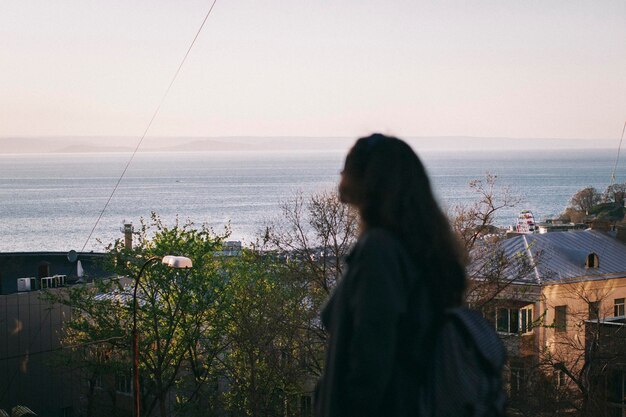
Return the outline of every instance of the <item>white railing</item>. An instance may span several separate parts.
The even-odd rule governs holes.
[[[60,287],[65,285],[66,275],[56,275],[48,277],[44,277],[40,279],[40,289],[55,288]]]

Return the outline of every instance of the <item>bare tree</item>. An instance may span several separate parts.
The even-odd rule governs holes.
[[[624,199],[626,196],[626,183],[618,183],[609,185],[605,191],[604,195],[604,199],[609,202],[614,202],[623,205]]]
[[[306,278],[319,290],[323,292],[323,297],[327,296],[343,273],[343,259],[356,239],[358,224],[357,214],[347,205],[340,202],[337,193],[333,192],[320,192],[307,197],[299,193],[291,200],[283,203],[281,207],[282,215],[281,220],[267,226],[263,240],[264,245],[270,249],[276,249],[286,254],[291,258],[299,260],[292,266],[306,269]]]
[[[465,249],[468,256],[468,270],[469,286],[466,296],[466,301],[475,308],[482,310],[493,308],[511,287],[515,283],[523,282],[531,276],[537,264],[537,259],[528,257],[526,252],[517,254],[513,257],[508,256],[500,243],[503,237],[496,224],[497,215],[504,210],[517,206],[521,202],[520,198],[512,194],[508,188],[497,186],[497,176],[487,173],[485,179],[471,181],[469,187],[476,194],[476,199],[471,203],[453,207],[450,217],[452,225]]]
[[[469,184],[470,189],[473,191],[476,197],[475,201],[468,204],[461,204],[454,206],[451,212],[450,217],[453,228],[456,232],[465,248],[468,253],[472,252],[480,238],[481,238],[497,229],[495,225],[496,217],[502,210],[512,208],[518,205],[522,200],[518,197],[513,195],[508,188],[497,186],[497,176],[489,173],[487,173],[484,180],[472,180]]]
[[[293,199],[282,204],[282,218],[266,227],[263,239],[263,249],[276,251],[287,260],[287,264],[293,274],[307,290],[308,319],[304,324],[304,336],[308,341],[302,345],[307,346],[306,359],[305,363],[313,375],[318,375],[322,369],[323,353],[327,335],[319,320],[319,312],[344,271],[344,259],[356,239],[359,225],[357,213],[347,205],[340,202],[337,192],[318,192],[306,198],[299,192]]]
[[[570,207],[574,210],[579,212],[586,213],[602,201],[602,194],[597,191],[594,187],[587,187],[580,190],[573,195],[570,200]]]

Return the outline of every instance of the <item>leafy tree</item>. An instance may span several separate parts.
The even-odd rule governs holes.
[[[343,259],[356,239],[358,228],[357,214],[340,202],[335,192],[325,192],[306,197],[300,194],[282,205],[282,218],[268,227],[256,246],[237,257],[214,256],[227,234],[217,235],[205,227],[187,223],[166,227],[155,214],[148,223],[142,221],[138,236],[140,241],[134,249],[126,249],[119,240],[110,247],[109,264],[120,276],[135,277],[145,259],[166,254],[184,255],[193,259],[194,269],[182,273],[155,264],[147,269],[142,279],[139,316],[143,410],[146,415],[154,410],[165,417],[168,403],[175,396],[178,415],[204,415],[226,411],[235,416],[293,415],[296,410],[290,406],[292,398],[311,389],[307,384],[321,372],[326,335],[319,322],[319,311],[343,273]],[[520,203],[506,188],[497,187],[495,175],[469,183],[476,194],[476,202],[452,208],[451,222],[467,252],[471,267],[467,270],[471,281],[467,296],[469,303],[486,311],[492,310],[511,294],[526,290],[514,284],[530,273],[536,265],[523,253],[513,259],[507,258],[499,245],[496,222],[499,213]],[[91,394],[99,375],[128,371],[130,367],[130,305],[128,280],[114,280],[71,289],[64,300],[75,312],[67,328],[64,342],[73,364],[84,369],[92,381]],[[535,384],[545,388],[543,395],[555,395],[547,385]]]
[[[306,373],[302,362],[307,348],[305,334],[307,311],[307,289],[294,279],[284,260],[270,254],[244,250],[241,256],[228,259],[223,270],[228,282],[224,290],[228,307],[223,312],[225,336],[228,346],[223,362],[224,374],[229,382],[229,387],[226,393],[226,408],[234,415],[242,415],[254,417],[295,415],[295,410],[289,407],[290,399],[303,391],[303,383],[307,382]]]
[[[67,292],[51,292],[46,295],[58,302],[72,307],[72,319],[64,323],[64,333],[61,339],[63,349],[58,356],[56,365],[80,371],[87,384],[86,401],[86,416],[94,416],[96,410],[105,411],[112,415],[119,415],[116,403],[116,394],[114,384],[101,384],[108,377],[127,372],[129,368],[129,352],[130,346],[125,321],[128,321],[128,309],[115,297],[100,299],[96,297],[97,294],[106,293],[119,295],[124,291],[121,283],[117,280],[95,282],[90,286],[84,285],[71,287]],[[95,390],[98,386],[106,392],[109,400],[104,404],[98,401]]]
[[[212,371],[216,358],[224,350],[223,329],[219,328],[224,280],[220,273],[219,260],[213,254],[227,234],[217,235],[203,225],[198,228],[190,222],[167,227],[154,212],[149,223],[142,220],[138,236],[138,243],[133,249],[125,248],[120,239],[110,246],[108,260],[111,269],[121,276],[135,278],[145,260],[155,256],[182,255],[190,257],[194,264],[193,269],[186,271],[171,270],[159,264],[145,269],[139,286],[137,319],[140,345],[141,396],[143,415],[150,415],[155,408],[162,417],[167,416],[170,397],[176,393],[177,406],[183,410],[199,399],[202,387],[214,378]],[[130,369],[132,282],[124,279],[118,281],[98,282],[93,287],[75,286],[60,301],[72,306],[75,313],[67,324],[63,342],[72,358],[79,358],[76,363],[95,377],[113,370],[128,373]]]

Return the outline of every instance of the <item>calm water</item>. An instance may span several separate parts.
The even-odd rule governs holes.
[[[335,187],[344,154],[338,151],[262,152],[232,152],[204,153],[144,153],[136,156],[86,249],[99,251],[102,247],[95,238],[107,243],[121,236],[120,228],[124,219],[137,224],[140,217],[148,217],[153,210],[169,223],[177,216],[199,223],[206,222],[219,232],[228,221],[232,229],[232,238],[251,242],[268,219],[279,217],[279,204],[300,191],[307,193]],[[129,154],[38,154],[0,155],[0,251],[53,251],[80,250],[126,164]],[[474,198],[468,186],[470,180],[484,177],[486,172],[497,174],[499,185],[506,186],[523,200],[519,207],[503,212],[497,221],[502,225],[512,224],[519,210],[530,208],[539,219],[559,214],[565,207],[571,195],[581,188],[590,185],[602,190],[608,185],[615,156],[615,150],[573,151],[520,151],[480,153],[421,153],[422,157],[431,175],[435,190],[444,207],[470,201]],[[617,173],[618,182],[626,182],[626,168],[621,163]]]

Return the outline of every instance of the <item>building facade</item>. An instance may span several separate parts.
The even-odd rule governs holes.
[[[64,322],[70,318],[71,311],[68,307],[49,301],[42,290],[57,292],[74,283],[109,275],[101,269],[103,254],[81,253],[75,259],[66,253],[44,252],[0,254],[0,409],[11,409],[17,405],[26,405],[38,415],[54,417],[66,417],[78,415],[76,411],[80,398],[80,387],[76,386],[78,379],[58,361],[58,354],[61,348],[60,337]]]
[[[522,273],[513,266],[507,271],[512,280],[510,287],[499,295],[495,307],[489,313],[509,352],[509,386],[512,400],[528,401],[529,389],[542,387],[543,393],[533,393],[534,397],[551,398],[555,407],[579,409],[587,407],[605,415],[626,415],[626,409],[613,399],[619,387],[613,385],[623,380],[626,351],[616,350],[609,355],[612,338],[620,335],[606,330],[610,323],[615,323],[625,319],[626,281],[626,245],[609,234],[594,230],[542,234],[522,235],[500,242],[506,259],[526,258],[530,266]],[[544,387],[537,380],[537,375],[543,376]]]

